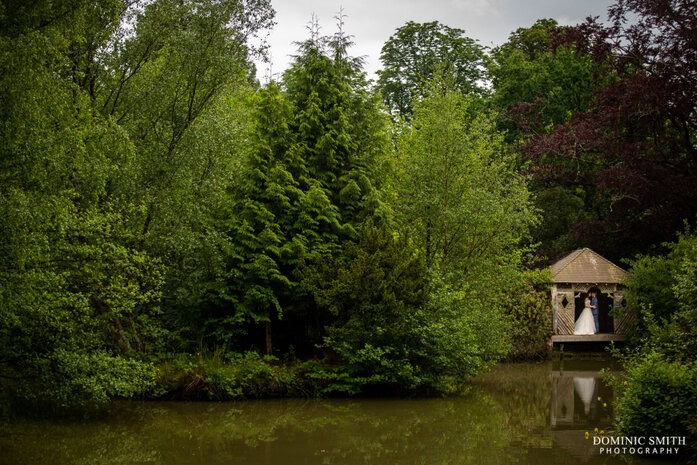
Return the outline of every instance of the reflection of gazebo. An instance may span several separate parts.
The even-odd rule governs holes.
[[[583,462],[590,461],[592,457],[598,455],[599,449],[589,440],[584,435],[595,428],[603,430],[611,427],[613,422],[612,409],[613,392],[611,387],[604,383],[600,373],[597,369],[584,370],[561,370],[553,370],[550,374],[552,391],[551,414],[550,422],[553,447],[569,452]]]
[[[576,250],[552,265],[553,284],[551,293],[553,309],[552,321],[553,329],[552,342],[583,342],[624,340],[632,321],[631,314],[614,315],[611,309],[625,306],[623,281],[627,275],[626,271],[588,248]],[[592,335],[574,335],[574,323],[584,306],[584,301],[590,288],[597,288],[600,292],[599,305],[600,333]]]
[[[555,371],[551,373],[552,387],[551,427],[555,428],[580,429],[586,426],[589,419],[591,407],[596,408],[592,405],[595,401],[596,383],[600,383],[600,373],[596,371]],[[576,396],[582,404],[576,406]]]

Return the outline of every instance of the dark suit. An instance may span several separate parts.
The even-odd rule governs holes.
[[[591,309],[593,316],[595,322],[596,332],[600,332],[599,319],[599,313],[598,298],[594,296],[594,297],[591,298]]]

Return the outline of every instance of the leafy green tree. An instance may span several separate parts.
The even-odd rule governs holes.
[[[164,349],[170,337],[162,321],[179,322],[171,307],[199,301],[209,289],[217,289],[221,267],[216,252],[226,244],[226,236],[214,228],[214,216],[222,204],[221,194],[237,180],[232,176],[245,136],[245,118],[229,118],[246,114],[241,104],[249,68],[245,36],[270,22],[268,3],[257,2],[249,10],[237,2],[151,2],[143,8],[118,1],[82,1],[63,2],[56,8],[52,2],[4,3],[1,13],[2,143],[0,201],[2,262],[0,304],[0,379],[9,381],[11,394],[36,402],[63,406],[103,402],[114,396],[130,396],[150,388],[155,374],[148,357]],[[134,23],[129,23],[134,12],[139,11]]]
[[[137,248],[161,259],[165,272],[163,288],[163,318],[178,337],[173,341],[179,349],[191,350],[193,344],[202,344],[202,316],[224,296],[227,264],[223,257],[231,245],[219,220],[224,215],[228,190],[235,190],[245,175],[244,165],[253,128],[250,76],[253,71],[249,38],[271,25],[274,12],[265,0],[255,2],[188,0],[184,1],[156,0],[139,9],[133,4],[124,15],[126,19],[115,35],[111,46],[104,53],[104,70],[100,76],[96,104],[105,116],[111,118],[126,130],[137,151],[136,200],[142,207],[132,222]]]
[[[483,87],[485,58],[484,49],[475,40],[465,36],[465,30],[450,27],[437,22],[417,23],[409,21],[392,35],[383,46],[380,56],[383,68],[378,72],[377,87],[382,93],[385,104],[394,113],[410,119],[413,112],[413,104],[428,93],[428,84],[439,70],[452,75],[454,88],[467,95],[480,95],[484,93]]]
[[[399,137],[394,182],[396,190],[395,208],[400,226],[409,233],[417,248],[424,254],[434,288],[423,311],[434,315],[429,342],[434,348],[434,372],[472,375],[506,353],[510,347],[508,321],[504,309],[508,291],[520,287],[521,275],[522,242],[536,221],[536,216],[524,178],[516,171],[514,155],[508,152],[501,133],[497,131],[493,115],[485,113],[470,114],[472,100],[456,90],[447,77],[432,81],[427,97],[416,103],[412,124]]]
[[[328,390],[351,393],[364,392],[451,392],[464,380],[478,373],[507,352],[506,320],[497,309],[493,309],[466,289],[457,289],[430,277],[423,254],[406,235],[396,236],[388,230],[367,223],[362,232],[361,243],[348,248],[347,259],[340,268],[336,277],[321,298],[336,318],[328,329],[325,344],[340,358],[339,368],[326,374],[331,383]]]
[[[681,363],[667,359],[660,351],[651,351],[645,355],[632,359],[626,365],[626,376],[621,378],[625,382],[619,383],[620,378],[615,378],[615,388],[618,395],[616,403],[618,414],[617,427],[622,434],[637,436],[645,435],[668,436],[685,436],[687,441],[694,440],[697,414],[697,367],[692,363]]]
[[[552,334],[551,315],[552,311],[549,295],[549,284],[552,280],[548,269],[523,270],[520,276],[513,275],[503,294],[497,297],[503,301],[504,312],[510,323],[511,350],[507,355],[507,360],[542,360],[548,357],[548,343]]]
[[[498,112],[498,127],[506,131],[506,142],[517,146],[532,137],[549,132],[557,125],[566,123],[576,114],[587,109],[599,79],[606,74],[588,51],[565,38],[568,31],[551,19],[540,19],[530,27],[518,29],[510,35],[508,41],[493,50],[487,67],[493,88],[492,105]],[[592,183],[579,189],[568,188],[554,183],[543,183],[533,175],[530,187],[535,193],[535,204],[541,211],[541,221],[533,230],[533,241],[541,243],[541,253],[553,256],[574,247],[575,241],[569,234],[570,227],[577,222],[593,215],[586,206],[587,199],[593,196],[595,187]],[[521,159],[518,163],[521,168],[535,173],[538,167]]]
[[[134,148],[124,131],[96,111],[89,93],[82,88],[80,71],[70,64],[74,54],[94,33],[95,21],[107,30],[119,21],[113,2],[70,2],[56,12],[41,2],[25,10],[9,4],[1,20],[9,25],[0,36],[2,80],[0,93],[2,102],[0,210],[0,257],[0,375],[11,395],[43,405],[67,407],[87,403],[101,403],[113,396],[129,396],[146,390],[153,382],[152,366],[133,355],[155,345],[161,330],[156,322],[162,279],[161,264],[147,253],[134,249],[129,220],[139,207],[130,201],[134,174]]]
[[[494,90],[492,103],[502,114],[502,125],[512,134],[508,137],[524,137],[551,130],[554,125],[568,122],[573,115],[587,108],[594,89],[598,86],[596,79],[600,71],[590,54],[579,49],[572,43],[563,43],[561,37],[564,29],[551,19],[540,19],[528,28],[520,28],[510,35],[507,42],[493,50],[488,65],[488,70]]]
[[[368,219],[384,222],[389,220],[390,212],[384,201],[382,190],[388,151],[388,119],[382,111],[378,96],[369,92],[361,61],[350,56],[351,38],[343,31],[343,17],[339,15],[336,34],[322,39],[315,31],[311,39],[301,44],[296,63],[284,74],[284,81],[295,115],[290,126],[296,137],[290,153],[306,161],[307,174],[301,173],[298,177],[308,185],[300,218],[304,222],[301,226],[310,244],[299,271],[301,286],[307,297],[295,304],[295,315],[302,321],[316,322],[305,330],[308,340],[315,344],[322,342],[323,327],[330,318],[314,297],[325,285],[327,266],[343,256],[345,246],[358,241],[363,223]]]

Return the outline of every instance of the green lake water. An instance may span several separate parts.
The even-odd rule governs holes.
[[[640,457],[603,456],[584,434],[596,430],[610,432],[613,415],[613,393],[598,376],[598,369],[610,366],[607,360],[566,360],[539,364],[505,364],[478,378],[466,392],[457,397],[429,399],[293,400],[271,400],[217,403],[191,402],[116,402],[109,416],[84,422],[20,421],[0,431],[0,464],[62,464],[169,464],[173,465],[352,464],[392,465],[407,464],[441,465],[446,464],[646,464],[659,462]]]

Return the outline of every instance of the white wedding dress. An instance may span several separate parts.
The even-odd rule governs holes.
[[[577,335],[591,335],[596,333],[595,323],[590,306],[590,299],[586,297],[585,302],[585,307],[579,316],[575,323],[574,334]]]

